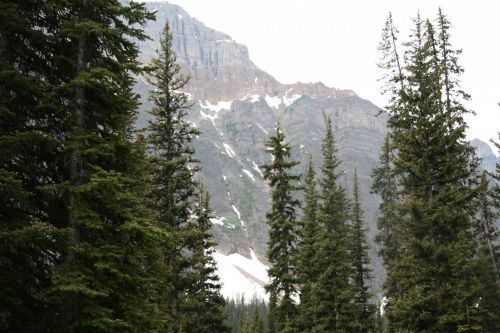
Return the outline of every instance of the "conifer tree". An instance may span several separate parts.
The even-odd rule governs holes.
[[[52,186],[63,181],[61,174],[56,166],[60,155],[59,128],[60,116],[47,101],[52,77],[51,64],[54,47],[49,35],[60,26],[51,8],[44,2],[22,1],[17,0],[0,2],[0,331],[11,332],[53,332],[59,319],[52,303],[46,296],[52,285],[51,268],[61,260],[59,255],[64,249],[65,231],[57,228],[64,219],[61,215],[62,201]]]
[[[187,275],[189,286],[186,299],[181,305],[181,313],[185,314],[182,323],[181,331],[196,333],[219,333],[229,332],[229,328],[224,323],[226,317],[224,310],[225,303],[224,298],[220,295],[221,284],[218,277],[216,263],[212,255],[214,251],[215,243],[210,232],[211,224],[210,219],[214,218],[213,212],[210,207],[209,198],[209,194],[204,192],[204,188],[200,184],[200,189],[198,206],[195,212],[196,218],[190,223],[189,230],[191,234],[193,246],[193,253],[190,259],[192,261],[191,268]]]
[[[494,275],[498,277],[498,253],[495,245],[498,235],[495,226],[496,220],[500,217],[500,213],[496,210],[494,200],[494,188],[490,184],[487,173],[484,170],[481,177],[481,185],[479,189],[478,199],[479,213],[476,229],[477,227],[476,234],[480,236],[478,240],[485,252],[484,255],[489,258],[491,268]]]
[[[270,137],[266,145],[268,152],[274,157],[271,163],[263,166],[265,179],[269,181],[272,191],[271,195],[272,201],[272,208],[266,215],[269,228],[268,258],[271,265],[268,271],[270,282],[265,288],[270,294],[270,333],[280,332],[285,329],[293,329],[292,323],[297,313],[296,305],[293,299],[297,294],[297,253],[298,231],[296,210],[299,205],[299,201],[293,197],[293,193],[297,188],[296,182],[301,178],[297,175],[292,174],[291,169],[299,163],[290,159],[290,144],[285,141],[285,136],[279,123],[275,135]]]
[[[397,293],[392,293],[388,301],[387,313],[395,330],[415,332],[470,332],[486,330],[484,323],[485,311],[492,311],[478,306],[482,290],[478,247],[473,226],[478,207],[475,203],[477,178],[477,160],[472,149],[466,141],[464,115],[470,112],[462,104],[469,97],[460,90],[458,79],[463,70],[458,64],[457,57],[460,52],[452,49],[449,40],[449,26],[441,11],[438,16],[437,33],[433,24],[418,17],[414,21],[415,26],[410,42],[406,43],[405,64],[400,67],[403,76],[388,76],[388,89],[391,99],[387,109],[390,114],[389,123],[391,148],[396,153],[390,156],[394,172],[398,179],[401,196],[395,211],[402,214],[398,229],[399,252],[397,259],[390,261],[387,286],[397,285]],[[394,43],[391,51],[385,54],[397,54]]]
[[[328,118],[326,135],[322,145],[323,161],[319,195],[321,202],[318,209],[319,229],[316,245],[315,265],[321,269],[315,280],[311,293],[311,301],[314,306],[312,319],[313,323],[312,332],[349,332],[353,313],[352,304],[354,295],[352,287],[348,281],[352,275],[352,269],[348,256],[349,236],[350,232],[348,224],[349,204],[344,188],[338,184],[341,173],[338,169],[340,162],[337,155],[331,122]]]
[[[368,255],[368,247],[365,234],[365,230],[363,224],[364,212],[361,206],[361,202],[357,172],[355,168],[353,184],[353,191],[352,214],[351,216],[352,224],[350,258],[353,267],[352,278],[354,290],[354,319],[351,325],[351,332],[373,332],[375,328],[375,306],[370,303],[371,294],[369,291],[368,282],[371,278],[371,269],[369,268],[370,262]]]
[[[493,188],[491,185],[486,172],[483,171],[477,198],[479,210],[474,231],[477,239],[478,247],[477,259],[478,263],[477,268],[480,281],[480,302],[478,302],[478,308],[480,305],[481,317],[481,326],[484,327],[486,332],[494,332],[500,330],[500,321],[497,310],[500,309],[500,289],[498,269],[498,262],[500,255],[498,244],[498,233],[496,229],[495,223],[500,215],[498,210],[495,208]]]
[[[372,185],[372,190],[381,197],[381,202],[379,206],[380,214],[377,220],[377,225],[379,232],[376,239],[381,245],[379,253],[382,257],[386,268],[390,271],[391,262],[399,257],[400,248],[399,250],[400,242],[397,238],[399,233],[397,229],[400,222],[397,210],[398,206],[397,180],[391,162],[392,156],[389,138],[387,135],[381,152],[379,165],[372,173],[373,184]]]
[[[165,278],[166,287],[163,304],[167,307],[166,314],[168,321],[167,328],[174,333],[180,332],[180,326],[186,319],[189,314],[181,312],[181,308],[190,287],[186,273],[195,264],[192,260],[190,253],[196,250],[195,238],[191,235],[193,231],[188,229],[196,200],[196,185],[192,175],[200,169],[194,156],[194,151],[190,144],[199,133],[185,119],[189,105],[186,95],[179,91],[188,83],[188,78],[180,73],[180,66],[176,61],[176,56],[172,48],[172,36],[167,22],[164,28],[160,43],[158,58],[153,60],[150,73],[152,77],[151,84],[156,88],[150,93],[154,105],[151,111],[153,118],[148,129],[152,169],[152,185],[151,196],[152,207],[155,211],[158,224],[168,236],[168,241],[164,243],[163,256],[164,264],[169,273]]]
[[[378,234],[375,239],[380,245],[378,253],[381,256],[388,275],[384,283],[384,300],[390,300],[395,298],[398,291],[398,281],[391,276],[393,264],[400,258],[402,250],[401,237],[401,231],[402,215],[397,183],[397,177],[395,174],[392,163],[394,153],[391,148],[389,137],[387,135],[380,155],[379,165],[372,173],[372,188],[373,192],[379,195],[381,200],[379,207],[379,215],[377,219]],[[393,331],[390,321],[384,315],[384,319],[389,332]]]
[[[245,324],[242,330],[242,333],[264,333],[264,325],[261,317],[259,304],[258,306],[257,302],[253,308],[253,309],[245,322]]]
[[[302,332],[309,332],[311,328],[312,309],[314,305],[311,301],[311,290],[320,268],[315,265],[316,240],[318,236],[318,216],[317,212],[318,208],[318,194],[316,186],[315,171],[311,155],[305,176],[305,193],[304,200],[303,217],[300,223],[300,231],[301,239],[299,245],[299,266],[298,275],[300,291],[300,313],[298,326]]]
[[[62,145],[58,161],[64,182],[57,186],[64,199],[64,223],[60,227],[69,231],[67,250],[59,254],[64,261],[53,270],[54,286],[50,294],[58,304],[54,309],[56,315],[62,317],[55,331],[74,332],[116,332],[153,331],[161,325],[156,306],[152,301],[153,281],[145,259],[154,256],[157,235],[140,193],[139,179],[143,176],[142,166],[144,161],[143,149],[133,142],[133,123],[138,103],[137,97],[132,91],[133,80],[131,76],[142,71],[138,60],[138,50],[132,39],[145,40],[145,36],[140,26],[148,19],[153,17],[142,4],[132,3],[124,5],[117,1],[82,1],[51,1],[51,8],[57,12],[60,27],[51,36],[57,52],[52,65],[52,81],[51,102],[64,117],[60,126]]]

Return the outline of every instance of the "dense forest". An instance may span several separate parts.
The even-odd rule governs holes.
[[[183,89],[190,79],[182,73],[172,46],[172,35],[167,22],[160,40],[156,58],[149,64],[140,64],[137,42],[148,38],[141,27],[155,16],[141,3],[112,0],[55,0],[47,1],[7,0],[0,2],[0,332],[205,332],[267,333],[312,332],[486,332],[500,332],[499,247],[495,224],[500,214],[500,164],[492,174],[481,171],[479,161],[465,137],[468,94],[460,88],[460,52],[450,42],[450,22],[440,10],[434,20],[415,17],[410,38],[402,44],[390,14],[386,20],[380,45],[383,92],[388,98],[389,130],[377,169],[373,170],[373,192],[379,195],[378,241],[387,274],[381,305],[371,293],[371,269],[358,178],[355,170],[350,194],[339,181],[343,172],[331,119],[325,119],[326,130],[322,144],[322,165],[316,166],[311,158],[302,176],[286,136],[286,129],[278,123],[266,146],[273,160],[262,167],[271,192],[272,204],[266,216],[269,228],[267,300],[224,300],[213,254],[216,245],[212,237],[210,195],[197,174],[202,166],[192,146],[200,132],[185,119],[191,106]],[[140,98],[132,89],[137,75],[148,77],[151,121],[143,131],[134,127]]]

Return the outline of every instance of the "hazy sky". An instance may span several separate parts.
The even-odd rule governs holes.
[[[229,35],[238,42],[246,45],[255,64],[284,83],[321,81],[329,86],[354,90],[358,95],[381,106],[386,102],[379,92],[380,85],[377,79],[382,75],[376,65],[379,55],[377,48],[387,14],[390,10],[399,29],[401,39],[406,39],[413,18],[419,9],[423,17],[435,18],[439,6],[452,22],[452,45],[463,50],[460,62],[465,69],[462,86],[472,97],[469,107],[476,111],[476,116],[468,118],[470,139],[477,137],[485,141],[498,138],[497,133],[500,129],[500,91],[498,83],[500,79],[500,0],[480,1],[438,1],[346,0],[342,1],[332,0],[170,0],[169,2],[178,4],[206,25]]]

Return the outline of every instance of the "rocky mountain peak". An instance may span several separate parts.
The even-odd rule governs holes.
[[[500,163],[500,157],[497,157],[493,152],[492,148],[485,142],[478,139],[473,139],[470,143],[472,147],[476,148],[477,155],[481,157],[481,167],[486,170],[490,172],[494,172],[497,163]]]
[[[191,80],[185,91],[191,96],[192,107],[189,113],[189,121],[201,130],[200,138],[195,144],[198,157],[203,164],[202,177],[212,195],[212,204],[217,216],[214,222],[214,232],[219,245],[218,250],[225,254],[237,253],[249,257],[252,249],[260,260],[264,261],[268,234],[264,216],[270,204],[269,189],[258,166],[270,162],[270,157],[265,152],[265,144],[277,121],[281,122],[293,147],[294,158],[304,163],[296,170],[299,174],[311,154],[317,166],[321,164],[321,141],[324,135],[326,119],[332,117],[341,156],[346,162],[341,166],[345,171],[344,182],[346,187],[350,187],[352,173],[356,165],[361,179],[366,181],[361,185],[365,200],[369,227],[373,234],[377,199],[369,194],[369,175],[376,162],[386,129],[384,115],[376,117],[380,110],[375,105],[358,97],[353,91],[328,87],[321,83],[306,83],[282,84],[256,66],[249,57],[248,49],[226,34],[213,30],[191,16],[180,7],[166,2],[149,2],[149,9],[156,11],[157,21],[148,23],[144,30],[154,39],[140,44],[143,61],[147,63],[155,54],[164,24],[169,22],[173,37],[173,46],[184,73],[191,76]],[[140,80],[136,90],[147,97],[147,83]],[[147,122],[147,113],[141,111],[139,127]],[[148,109],[148,101],[143,99],[144,110]]]
[[[190,97],[192,106],[187,119],[202,132],[195,144],[197,156],[203,167],[200,175],[212,196],[212,206],[217,217],[212,220],[214,234],[218,244],[217,253],[224,284],[238,276],[248,282],[248,289],[256,288],[262,291],[262,273],[264,269],[268,236],[265,215],[270,206],[269,186],[264,180],[260,166],[270,162],[271,158],[265,151],[265,143],[274,130],[276,122],[280,121],[292,146],[292,157],[302,163],[295,170],[297,174],[304,171],[307,160],[311,155],[317,168],[321,165],[321,143],[325,133],[326,121],[331,117],[343,173],[339,180],[350,194],[354,169],[357,168],[367,231],[374,271],[375,285],[380,286],[384,273],[380,259],[376,254],[375,236],[379,199],[370,192],[372,170],[377,166],[381,146],[387,131],[386,125],[387,115],[370,102],[359,97],[351,90],[344,90],[328,87],[321,83],[306,83],[282,84],[256,66],[250,59],[248,49],[225,34],[207,27],[178,6],[163,2],[150,2],[147,7],[156,12],[157,21],[151,22],[145,27],[146,33],[154,39],[141,43],[142,60],[147,63],[155,54],[164,25],[168,20],[173,34],[173,46],[184,73],[191,76],[191,80],[185,91]],[[149,101],[144,97],[142,110],[139,115],[139,128],[146,125],[148,117]],[[149,88],[145,80],[139,80],[135,90],[146,98]],[[489,159],[484,159],[492,166],[491,152],[478,143],[479,153],[486,153]],[[242,263],[259,268],[254,273],[245,270]]]
[[[169,22],[173,37],[173,46],[178,56],[178,60],[186,74],[190,75],[192,79],[187,89],[194,97],[214,102],[231,98],[238,95],[241,90],[251,90],[257,86],[267,88],[275,87],[278,83],[272,76],[259,69],[250,59],[247,47],[234,41],[230,36],[207,27],[203,23],[192,17],[180,7],[166,2],[149,2],[148,7],[156,12],[157,20],[148,24],[145,29],[147,34],[157,40],[166,22]],[[146,42],[141,44],[142,56],[143,61],[147,62],[156,52],[157,44]]]

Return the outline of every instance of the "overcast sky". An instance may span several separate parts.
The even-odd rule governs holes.
[[[498,138],[497,133],[500,129],[500,91],[499,87],[500,73],[500,0],[485,1],[429,0],[409,1],[385,0],[369,1],[351,0],[347,1],[327,0],[169,0],[184,8],[190,14],[210,27],[230,35],[234,40],[247,46],[253,62],[283,83],[306,82],[322,82],[329,86],[344,89],[352,89],[361,97],[367,99],[380,106],[384,106],[385,98],[379,94],[380,86],[377,80],[382,74],[376,65],[379,55],[377,48],[381,35],[381,29],[390,10],[400,31],[400,39],[406,39],[413,18],[419,9],[423,17],[435,18],[438,8],[441,7],[452,23],[452,43],[454,47],[463,49],[461,63],[465,70],[462,87],[473,97],[469,106],[478,114],[467,119],[470,128],[468,134],[471,139],[477,137],[485,141]]]

